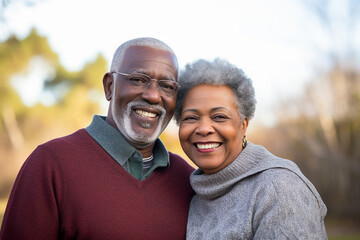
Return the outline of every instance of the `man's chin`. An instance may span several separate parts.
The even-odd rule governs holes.
[[[128,129],[124,129],[125,133],[124,135],[128,138],[128,140],[137,144],[145,144],[145,145],[154,143],[159,136],[161,132],[156,129],[140,127],[134,127],[130,130]]]
[[[163,117],[154,121],[139,121],[139,118],[135,117],[131,118],[131,117],[126,118],[126,116],[123,120],[123,124],[117,125],[122,128],[121,131],[123,135],[127,138],[130,143],[137,145],[137,148],[145,147],[154,143],[168,124],[163,122]]]

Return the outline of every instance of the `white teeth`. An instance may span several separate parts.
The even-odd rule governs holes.
[[[220,146],[220,143],[213,143],[209,144],[197,144],[197,148],[202,149],[207,149],[216,148]]]
[[[151,118],[155,118],[156,116],[156,114],[154,113],[148,112],[141,110],[135,110],[136,112],[137,113],[142,116]]]

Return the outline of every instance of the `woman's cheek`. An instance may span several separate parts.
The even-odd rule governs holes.
[[[192,131],[193,132],[191,127],[184,124],[181,124],[179,130],[179,137],[180,143],[185,153],[188,153],[191,142],[190,139]]]

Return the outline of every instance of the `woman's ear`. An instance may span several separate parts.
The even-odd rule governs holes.
[[[246,116],[242,122],[242,129],[244,133],[245,134],[248,127],[248,125],[249,121],[247,117]]]
[[[103,78],[103,85],[106,99],[109,101],[112,99],[113,88],[114,82],[114,76],[110,73],[106,73]]]

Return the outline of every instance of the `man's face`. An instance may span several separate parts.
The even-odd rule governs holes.
[[[165,128],[173,116],[176,99],[176,95],[171,97],[162,95],[157,91],[156,81],[151,81],[151,86],[142,92],[140,92],[132,88],[127,77],[117,74],[113,74],[113,86],[112,90],[110,108],[113,121],[119,130],[132,144],[138,148],[144,148],[154,143],[157,138]],[[121,66],[115,71],[128,74],[131,73],[142,73],[147,75],[154,79],[172,79],[177,81],[177,64],[176,59],[171,53],[153,48],[140,46],[133,46],[126,51]]]

